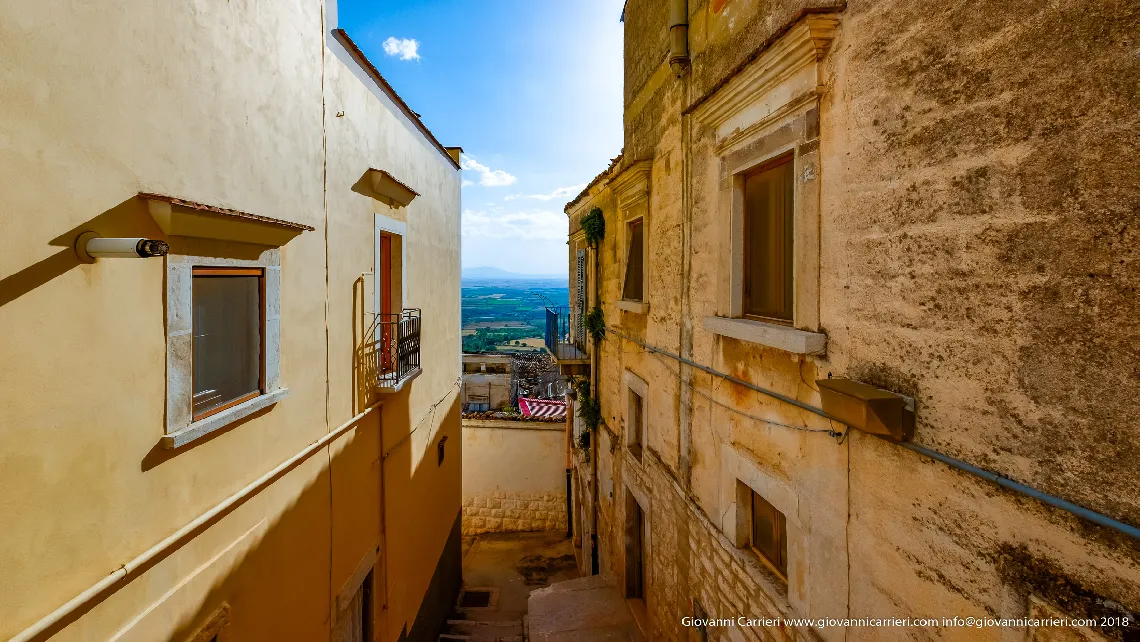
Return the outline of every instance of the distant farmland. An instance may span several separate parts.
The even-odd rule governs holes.
[[[545,310],[548,303],[558,306],[568,306],[568,289],[563,281],[550,280],[464,279],[462,283],[462,314],[464,351],[483,351],[500,349],[512,351],[541,350],[541,341],[523,341],[527,339],[541,339],[545,333]],[[514,346],[513,341],[520,341],[526,345]]]

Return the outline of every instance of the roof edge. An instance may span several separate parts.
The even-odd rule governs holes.
[[[460,170],[460,164],[423,123],[419,116],[407,104],[384,78],[359,47],[351,38],[344,29],[339,28],[331,30],[333,35],[352,57],[380,88],[384,93],[388,95],[402,112],[447,160],[455,169]]]

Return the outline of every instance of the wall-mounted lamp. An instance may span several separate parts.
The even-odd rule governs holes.
[[[909,441],[913,437],[915,418],[913,399],[860,382],[848,379],[821,379],[816,382],[819,386],[823,410],[852,428],[898,441]]]
[[[142,238],[104,238],[93,232],[85,232],[76,239],[75,250],[80,260],[86,263],[92,263],[101,258],[146,258],[164,256],[169,252],[169,246],[165,241]]]

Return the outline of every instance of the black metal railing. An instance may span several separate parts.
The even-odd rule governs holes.
[[[560,307],[554,308],[546,307],[546,322],[545,345],[556,360],[582,360],[588,358],[584,347],[576,338],[571,331],[571,309],[567,307]]]
[[[406,309],[399,313],[377,315],[366,335],[370,340],[364,347],[363,359],[366,374],[372,379],[378,388],[393,388],[416,372],[420,367],[421,309]]]

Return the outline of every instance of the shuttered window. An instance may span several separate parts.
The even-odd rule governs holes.
[[[794,201],[793,156],[788,154],[762,166],[744,177],[744,228],[743,257],[744,261],[742,311],[747,316],[790,323],[793,317],[793,221]]]
[[[585,344],[585,337],[584,318],[586,303],[586,283],[587,271],[586,258],[587,254],[585,249],[578,249],[576,256],[576,291],[575,304],[573,312],[574,318],[574,327],[575,345],[581,346]]]

